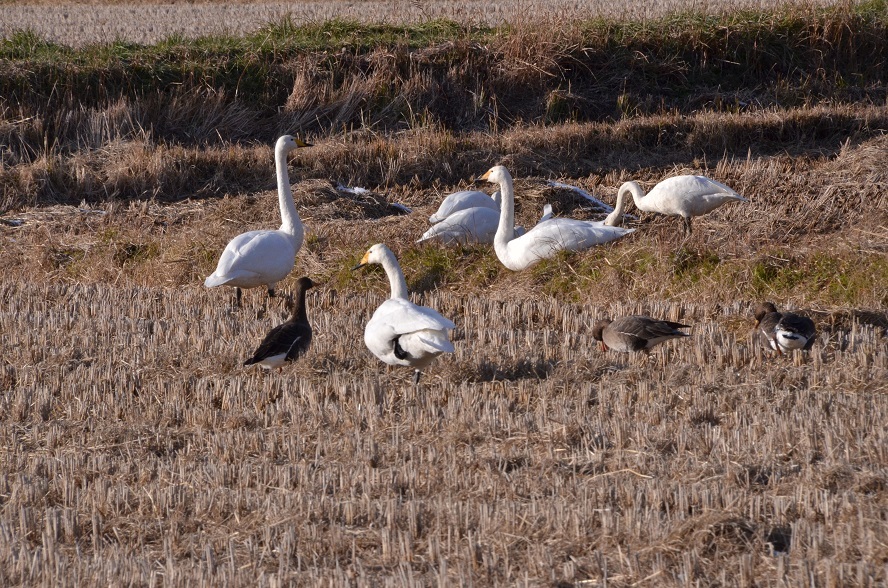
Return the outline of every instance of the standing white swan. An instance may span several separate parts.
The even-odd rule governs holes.
[[[418,383],[421,369],[442,353],[452,353],[454,348],[447,331],[455,328],[455,324],[430,308],[414,304],[408,298],[408,292],[404,276],[396,258],[389,248],[383,244],[376,244],[369,248],[353,271],[370,264],[381,264],[390,280],[391,297],[378,307],[365,327],[365,344],[376,357],[387,364],[413,367],[416,371],[414,383]]]
[[[634,229],[626,229],[607,225],[608,221],[614,222],[622,212],[619,206],[605,222],[592,222],[563,218],[553,218],[541,222],[522,236],[513,238],[514,226],[514,193],[513,180],[507,169],[502,166],[495,166],[486,172],[480,179],[499,184],[502,197],[501,212],[497,231],[494,240],[494,246],[497,256],[504,266],[514,271],[526,269],[543,259],[550,258],[561,250],[577,251],[614,240],[634,231]]]
[[[282,224],[279,230],[255,230],[238,235],[228,243],[220,258],[216,270],[204,280],[207,288],[223,285],[236,287],[238,306],[241,301],[241,288],[267,287],[269,296],[273,296],[276,283],[286,277],[294,267],[296,254],[303,244],[304,229],[294,203],[287,167],[287,155],[295,149],[312,145],[289,135],[284,135],[277,140],[275,148],[275,159],[279,201]]]
[[[703,176],[691,175],[680,175],[661,181],[646,195],[636,181],[625,182],[619,189],[617,199],[617,208],[621,209],[627,192],[631,194],[636,207],[641,211],[680,216],[684,218],[686,234],[690,234],[692,230],[691,217],[704,215],[727,202],[734,201],[748,202],[748,200],[726,185]]]
[[[452,193],[445,197],[435,214],[429,217],[429,223],[437,223],[460,211],[472,208],[485,208],[492,209],[499,212],[500,206],[500,194],[497,192],[491,196],[481,191],[469,190]]]

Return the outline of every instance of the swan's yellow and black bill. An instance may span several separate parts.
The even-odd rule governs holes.
[[[367,251],[362,258],[359,264],[352,268],[351,271],[354,271],[359,269],[368,264],[368,260],[370,255],[370,251]]]
[[[307,147],[311,147],[314,145],[305,141],[300,138],[296,137],[294,140],[297,146],[298,147],[302,148]]]
[[[473,183],[478,183],[486,181],[490,180],[489,179],[489,177],[492,171],[492,168],[486,172],[480,177],[475,179]]]

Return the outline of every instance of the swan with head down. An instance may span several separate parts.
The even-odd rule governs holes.
[[[541,222],[520,237],[514,237],[514,189],[512,177],[504,166],[494,166],[478,179],[499,184],[502,199],[500,216],[497,230],[494,239],[494,247],[498,258],[505,267],[514,271],[520,271],[554,255],[561,250],[577,251],[582,250],[617,239],[636,230],[612,226],[619,223],[622,212],[619,206],[603,222],[594,222],[563,218],[551,218]]]
[[[640,211],[681,216],[684,220],[686,234],[690,234],[692,230],[691,221],[693,217],[706,214],[725,203],[733,201],[748,202],[748,200],[724,184],[703,176],[693,175],[680,175],[661,181],[646,195],[637,182],[631,181],[625,183],[619,188],[616,208],[621,209],[627,194],[631,194],[635,205]]]

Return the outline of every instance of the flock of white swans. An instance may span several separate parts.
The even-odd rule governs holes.
[[[479,179],[499,186],[493,197],[478,191],[464,191],[449,195],[429,221],[435,225],[418,240],[446,243],[492,243],[498,260],[509,270],[522,271],[562,250],[579,251],[620,238],[636,230],[620,226],[628,194],[638,210],[682,217],[687,235],[692,231],[692,217],[704,215],[727,202],[748,202],[730,187],[700,175],[681,175],[659,182],[647,195],[634,180],[621,185],[613,211],[601,222],[554,217],[548,204],[539,222],[528,230],[514,225],[515,201],[513,179],[505,166],[493,166]],[[385,364],[410,367],[416,370],[414,382],[418,382],[421,370],[440,354],[455,351],[449,335],[455,324],[433,309],[410,302],[404,275],[393,252],[384,243],[370,246],[354,270],[373,263],[383,266],[390,283],[391,297],[380,305],[366,324],[364,338],[367,348]],[[238,235],[227,244],[213,273],[205,279],[205,287],[235,286],[239,306],[242,289],[265,287],[273,297],[275,285],[291,272],[304,239],[304,228],[295,206],[287,166],[288,153],[311,144],[287,134],[279,138],[275,147],[276,175],[282,224],[278,230],[255,230]],[[258,364],[267,368],[278,368],[304,354],[310,344],[312,333],[305,306],[305,292],[315,284],[305,276],[297,281],[291,318],[268,333],[246,365]],[[593,335],[603,348],[622,352],[643,351],[670,339],[688,336],[688,325],[641,316],[630,316],[598,322],[593,328]],[[810,348],[816,335],[811,319],[790,313],[779,313],[770,302],[761,304],[755,315],[758,336],[766,347],[781,353]]]

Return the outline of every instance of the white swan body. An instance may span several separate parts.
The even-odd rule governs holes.
[[[480,191],[469,190],[471,191],[461,191],[450,194],[444,199],[435,214],[431,215],[429,218],[430,223],[437,223],[442,221],[451,215],[462,210],[473,208],[485,208],[492,209],[498,212],[500,208],[499,201],[499,194],[497,192],[492,196]]]
[[[504,166],[494,166],[480,178],[499,185],[502,196],[500,220],[494,241],[494,246],[497,256],[506,268],[517,271],[528,268],[543,259],[552,257],[560,250],[578,251],[614,240],[634,231],[634,229],[626,229],[607,225],[603,222],[598,223],[562,218],[552,218],[538,224],[521,237],[513,238],[514,226],[514,191],[512,177]]]
[[[455,350],[447,332],[455,328],[455,324],[430,308],[417,305],[408,300],[408,293],[404,276],[394,255],[384,244],[376,244],[366,252],[356,269],[374,263],[382,265],[390,281],[391,297],[378,307],[365,327],[364,339],[367,347],[374,355],[386,364],[412,367],[417,370],[417,382],[420,369],[428,365],[434,358],[443,353],[451,353]]]
[[[687,232],[691,232],[691,217],[704,215],[727,202],[734,201],[748,202],[748,200],[724,184],[703,176],[691,175],[680,175],[661,181],[646,195],[636,181],[625,182],[618,191],[617,208],[621,208],[627,193],[631,194],[636,207],[641,211],[680,216],[684,219]]]
[[[310,145],[289,135],[279,137],[275,147],[275,157],[279,202],[282,224],[279,230],[255,230],[238,235],[228,243],[220,258],[215,271],[205,279],[205,287],[225,285],[238,288],[238,299],[240,296],[240,289],[266,286],[272,295],[276,283],[286,277],[294,267],[296,254],[303,244],[304,229],[294,203],[287,168],[287,154],[297,148]]]
[[[476,207],[458,211],[450,215],[427,230],[417,242],[429,241],[433,240],[446,244],[492,244],[498,226],[500,214],[498,209]],[[521,236],[526,232],[524,228],[520,226],[515,228],[515,236]],[[551,217],[551,206],[547,204],[548,210],[548,218],[545,212],[540,222],[546,220]]]

